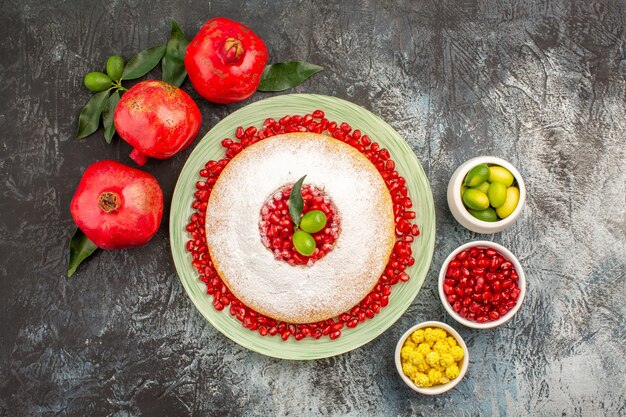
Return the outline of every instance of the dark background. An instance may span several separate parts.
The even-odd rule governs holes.
[[[10,416],[157,415],[341,415],[364,416],[421,415],[625,415],[626,306],[625,123],[625,1],[516,1],[324,2],[152,1],[124,0],[101,2],[3,1],[0,10],[0,415]],[[66,241],[74,226],[68,206],[83,170],[95,160],[111,158],[130,165],[129,146],[117,138],[108,146],[100,132],[82,141],[73,139],[78,112],[89,96],[81,77],[90,70],[102,70],[109,54],[130,55],[166,40],[173,17],[191,38],[206,19],[221,15],[247,23],[268,45],[272,61],[303,59],[323,66],[326,70],[293,91],[326,94],[350,100],[380,115],[408,140],[429,176],[437,210],[437,242],[431,270],[414,304],[390,330],[366,346],[335,358],[310,362],[281,361],[249,352],[222,336],[198,314],[180,285],[169,253],[168,222],[170,200],[178,174],[193,147],[167,161],[150,161],[144,168],[158,178],[166,195],[165,217],[157,236],[144,248],[95,254],[70,280],[66,279]],[[443,309],[436,294],[436,277],[443,260],[457,245],[480,237],[457,225],[446,206],[445,189],[452,171],[467,158],[485,154],[501,155],[519,168],[526,180],[530,197],[519,221],[505,232],[487,237],[510,248],[522,262],[529,282],[526,302],[513,321],[492,331],[475,331],[456,325]],[[467,376],[455,390],[434,398],[416,395],[396,376],[392,352],[397,339],[410,325],[430,318],[454,324],[468,342],[472,361]],[[197,100],[203,115],[201,135],[235,109],[270,95],[259,94],[239,105],[219,106],[200,100],[187,80],[183,86]],[[157,69],[149,77],[161,77]]]

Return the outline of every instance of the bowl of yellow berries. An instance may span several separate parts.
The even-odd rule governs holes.
[[[458,333],[450,326],[444,323],[435,321],[427,321],[414,326],[405,332],[398,342],[395,353],[395,359],[397,371],[403,380],[410,388],[419,393],[429,395],[437,395],[448,391],[454,387],[463,379],[469,364],[469,358],[466,344]]]

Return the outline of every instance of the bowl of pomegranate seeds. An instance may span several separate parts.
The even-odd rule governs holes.
[[[440,298],[445,308],[454,319],[465,326],[480,329],[486,329],[498,326],[508,321],[516,314],[524,300],[526,288],[526,282],[523,270],[517,258],[505,247],[490,241],[474,241],[460,246],[449,255],[443,264],[440,272],[438,285]]]

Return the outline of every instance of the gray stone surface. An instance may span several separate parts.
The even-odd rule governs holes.
[[[3,1],[0,10],[0,277],[0,416],[160,415],[293,415],[391,416],[396,415],[479,415],[614,416],[626,414],[625,164],[625,1],[442,1],[404,2],[352,1],[339,4],[268,1],[246,3],[234,1],[13,1]],[[90,95],[82,86],[82,74],[101,67],[110,54],[126,55],[165,40],[172,17],[192,36],[204,20],[220,15],[246,22],[267,42],[273,61],[300,58],[325,66],[326,70],[294,91],[333,95],[358,103],[384,118],[409,141],[429,175],[437,207],[437,242],[432,266],[423,289],[407,313],[385,334],[361,349],[333,358],[312,362],[280,361],[248,352],[216,332],[195,309],[181,287],[169,255],[167,214],[174,185],[190,149],[170,160],[149,162],[146,169],[157,177],[166,192],[166,211],[161,229],[150,245],[132,250],[98,253],[71,280],[65,279],[66,240],[73,226],[68,205],[83,170],[94,160],[110,158],[131,164],[128,145],[116,139],[111,147],[102,140],[102,131],[80,143],[73,138],[78,111]],[[436,293],[436,277],[444,257],[459,244],[481,237],[458,226],[447,209],[444,189],[453,170],[467,158],[484,154],[502,155],[520,169],[527,182],[530,197],[520,220],[510,229],[491,238],[518,254],[529,280],[527,299],[517,316],[505,326],[489,331],[474,331],[454,324],[441,306]],[[469,344],[471,359],[468,375],[453,392],[434,398],[417,395],[404,386],[394,370],[392,352],[398,336],[410,325],[428,319],[443,320],[456,326]],[[202,132],[245,103],[221,107],[198,100],[204,118]],[[258,93],[249,102],[268,96]]]

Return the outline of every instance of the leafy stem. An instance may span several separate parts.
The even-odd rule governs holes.
[[[119,91],[123,91],[124,92],[128,91],[128,89],[124,87],[121,83],[121,81],[117,81],[119,82],[115,82],[113,88],[115,88]]]
[[[122,56],[111,56],[107,62],[106,74],[98,72],[89,72],[85,78],[85,85],[95,93],[80,112],[76,137],[81,139],[90,135],[98,130],[101,120],[104,127],[104,136],[107,143],[111,143],[112,138],[115,133],[115,127],[113,121],[113,114],[122,94],[129,90],[121,84],[126,80],[133,80],[144,76],[151,71],[161,62],[163,72],[162,80],[178,87],[182,84],[187,75],[184,65],[184,56],[189,41],[178,23],[172,19],[170,36],[167,43],[154,46],[141,51],[133,56],[125,64]]]

